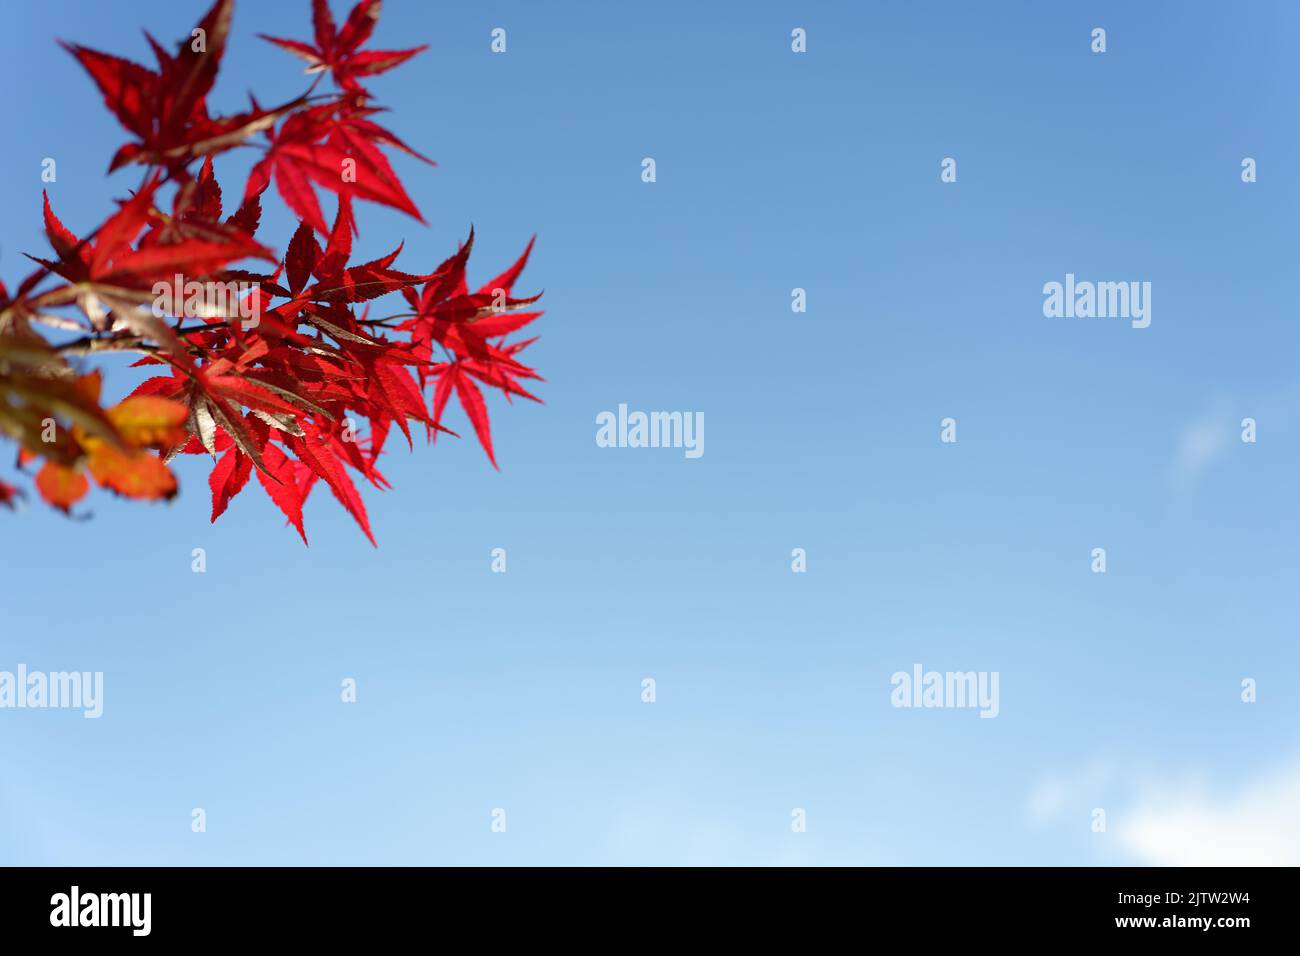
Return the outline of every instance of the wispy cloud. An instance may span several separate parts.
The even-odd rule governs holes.
[[[1243,420],[1248,417],[1255,420],[1259,429],[1271,439],[1284,435],[1300,417],[1300,384],[1271,389],[1251,396],[1218,396],[1205,413],[1190,422],[1181,430],[1170,472],[1171,483],[1184,489],[1190,488],[1214,465],[1241,443]]]
[[[1044,825],[1070,819],[1085,821],[1092,808],[1098,806],[1103,792],[1113,775],[1113,768],[1106,762],[1093,760],[1076,772],[1048,776],[1039,782],[1030,793],[1027,810],[1030,821],[1036,825]]]
[[[1184,488],[1192,486],[1212,464],[1225,454],[1238,434],[1234,427],[1234,417],[1226,402],[1220,400],[1213,410],[1188,424],[1181,432],[1171,472],[1172,481],[1177,485]]]

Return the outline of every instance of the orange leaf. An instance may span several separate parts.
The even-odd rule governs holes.
[[[79,377],[74,381],[77,392],[84,396],[91,405],[99,405],[102,388],[103,375],[101,371],[97,369]]]
[[[46,463],[36,476],[35,485],[44,500],[67,514],[73,505],[86,495],[89,488],[89,483],[85,475],[75,469],[52,463]]]
[[[128,444],[135,448],[180,444],[186,437],[184,423],[188,415],[188,408],[182,403],[155,396],[139,396],[126,399],[108,411],[108,416]]]
[[[175,478],[161,459],[146,451],[122,452],[104,443],[94,442],[89,450],[88,466],[91,473],[100,485],[126,497],[153,500],[162,498],[169,499],[177,493],[177,484]]]

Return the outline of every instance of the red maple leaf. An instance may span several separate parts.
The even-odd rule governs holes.
[[[370,540],[375,540],[356,476],[378,490],[390,487],[378,465],[394,428],[413,446],[415,429],[456,434],[440,423],[453,390],[493,467],[497,467],[485,389],[539,401],[522,383],[541,378],[517,357],[534,339],[507,341],[541,314],[512,290],[532,250],[532,241],[514,264],[473,293],[464,280],[474,232],[455,254],[429,273],[397,268],[402,246],[374,260],[353,262],[356,201],[377,202],[422,218],[384,151],[396,150],[430,162],[374,120],[378,113],[357,78],[380,74],[423,50],[363,51],[380,11],[379,0],[360,1],[340,30],[323,0],[313,0],[314,44],[268,38],[308,60],[310,72],[331,71],[340,92],[297,99],[276,109],[213,117],[207,107],[230,32],[233,0],[218,0],[174,55],[149,38],[157,69],[78,46],[69,46],[133,140],[117,151],[111,167],[135,162],[146,167],[142,183],[99,227],[79,237],[60,221],[46,196],[43,225],[53,251],[11,296],[0,284],[0,429],[20,440],[20,466],[43,459],[34,487],[49,504],[69,514],[94,482],[121,495],[168,499],[178,488],[167,462],[177,455],[210,456],[211,519],[216,521],[257,475],[258,483],[306,543],[303,508],[316,484],[325,484]],[[79,375],[63,355],[122,349],[145,353],[135,366],[161,366],[119,405],[101,407],[99,374]],[[249,174],[238,209],[227,211],[212,158],[264,131],[267,150]],[[257,239],[264,197],[271,182],[299,222],[278,256]],[[187,297],[213,287],[236,287],[239,317],[226,305],[190,311]],[[55,347],[30,328],[37,322],[83,332],[82,338]],[[410,311],[371,319],[370,304],[396,292]],[[336,195],[333,225],[324,220],[317,189]],[[12,508],[21,489],[0,481],[0,506]],[[173,282],[176,293],[160,306],[155,287]],[[53,442],[42,434],[51,419],[59,425]]]
[[[356,78],[381,74],[397,66],[426,49],[427,45],[404,50],[382,50],[360,51],[360,47],[370,38],[380,14],[382,0],[362,0],[353,8],[342,29],[337,30],[326,0],[312,0],[312,15],[315,38],[314,46],[302,42],[259,34],[264,39],[294,54],[307,62],[306,73],[317,73],[328,70],[341,89],[357,92],[362,89]]]
[[[111,160],[110,171],[132,162],[173,168],[197,156],[213,154],[233,147],[269,125],[299,101],[269,111],[255,107],[245,112],[223,117],[210,117],[205,100],[213,85],[226,44],[233,11],[233,0],[217,0],[187,40],[181,41],[175,55],[168,54],[158,42],[146,34],[159,67],[155,71],[134,62],[77,45],[63,44],[90,74],[117,120],[139,140],[122,146]]]

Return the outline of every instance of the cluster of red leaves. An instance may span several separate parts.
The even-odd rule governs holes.
[[[434,439],[453,390],[491,463],[496,465],[482,386],[537,401],[522,383],[540,377],[517,357],[534,339],[511,342],[507,338],[541,314],[512,292],[533,245],[499,276],[471,292],[465,274],[474,232],[453,255],[429,273],[409,273],[393,267],[401,248],[371,262],[352,262],[356,200],[388,205],[423,221],[383,150],[396,150],[429,162],[380,125],[360,79],[387,71],[425,49],[363,50],[378,20],[381,0],[361,0],[338,29],[324,0],[312,0],[315,46],[291,39],[264,38],[308,61],[308,73],[331,73],[337,92],[316,94],[319,77],[301,97],[277,107],[212,117],[206,106],[230,32],[233,0],[218,0],[173,56],[148,36],[158,69],[77,46],[67,47],[95,81],[107,106],[135,139],[118,149],[109,168],[143,165],[142,183],[102,225],[80,238],[60,222],[46,197],[43,220],[53,254],[10,295],[0,284],[0,429],[19,441],[19,466],[44,459],[34,484],[45,501],[67,512],[87,493],[89,480],[128,497],[155,499],[175,495],[177,485],[166,464],[176,454],[211,455],[212,521],[254,476],[306,542],[302,506],[316,483],[323,482],[374,542],[365,508],[350,471],[379,489],[389,486],[377,465],[394,425],[411,446],[412,425]],[[99,374],[81,374],[70,358],[119,348],[145,353],[136,364],[164,367],[107,411],[99,405]],[[190,314],[179,295],[160,311],[155,286],[183,280],[246,289],[238,309]],[[258,132],[265,135],[264,156],[254,165],[237,205],[224,203],[212,157],[253,141]],[[257,238],[262,200],[271,182],[300,223],[280,256]],[[369,318],[370,302],[395,292],[409,309],[383,319]],[[82,337],[55,346],[34,331],[33,322],[80,332]],[[12,507],[21,490],[0,481],[0,506]],[[334,196],[336,213],[327,226],[317,190]],[[260,260],[263,268],[235,267]]]

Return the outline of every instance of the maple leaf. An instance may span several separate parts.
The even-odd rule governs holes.
[[[133,448],[155,448],[166,447],[175,443],[183,437],[178,430],[185,417],[185,409],[176,402],[159,397],[141,396],[132,396],[110,409],[108,416],[127,445]]]
[[[357,198],[401,210],[424,223],[424,219],[376,143],[393,146],[431,163],[386,131],[362,117],[375,111],[361,108],[351,96],[292,113],[277,130],[266,132],[269,145],[266,155],[251,169],[244,196],[265,190],[273,177],[279,194],[292,211],[322,235],[328,232],[315,189],[316,185],[344,197]]]
[[[362,91],[356,77],[379,75],[397,66],[426,49],[428,45],[402,50],[380,50],[360,51],[360,47],[370,38],[379,17],[382,4],[381,0],[361,0],[352,10],[342,29],[336,29],[327,0],[313,0],[312,7],[315,46],[298,41],[264,35],[258,36],[307,61],[306,73],[317,73],[328,70],[340,88],[350,91]]]
[[[102,486],[126,497],[150,499],[173,497],[177,489],[175,478],[160,458],[148,451],[180,440],[184,436],[180,426],[186,414],[186,406],[158,397],[132,397],[107,410],[104,417],[110,428],[90,430],[73,424],[69,441],[75,452],[72,457],[43,451],[47,459],[36,476],[35,487],[48,504],[66,513],[87,494],[90,485],[85,470]],[[97,373],[77,379],[75,387],[85,402],[98,406],[101,380]],[[20,458],[31,459],[35,454],[30,450]]]
[[[522,300],[509,298],[508,293],[526,262],[532,242],[512,268],[475,294],[468,293],[465,281],[465,269],[474,240],[473,230],[458,252],[443,263],[428,279],[419,295],[408,289],[403,294],[417,314],[397,327],[412,333],[414,340],[424,347],[436,342],[456,354],[515,369],[518,375],[529,376],[532,372],[497,346],[487,341],[488,337],[505,334],[496,330],[505,327],[512,331],[533,320],[540,312],[515,316],[512,324],[510,318],[503,318],[503,311],[536,302],[536,297]],[[482,326],[475,323],[490,319]]]
[[[408,288],[403,293],[417,315],[398,326],[411,332],[414,343],[430,352],[435,341],[453,356],[453,361],[432,365],[427,374],[437,378],[432,405],[434,423],[439,425],[451,393],[455,392],[490,462],[497,467],[485,400],[474,379],[501,390],[508,399],[513,395],[540,401],[518,383],[520,379],[540,377],[513,356],[533,340],[511,347],[505,345],[503,337],[535,320],[541,312],[508,311],[535,302],[537,297],[522,300],[509,297],[534,245],[532,239],[515,263],[471,295],[467,290],[465,271],[474,236],[472,231],[466,243],[434,272],[419,294]],[[487,341],[491,338],[502,338],[497,344]]]
[[[62,358],[45,341],[19,323],[0,334],[0,430],[18,441],[22,447],[40,452],[45,458],[72,465],[82,452],[67,428],[56,428],[53,442],[49,440],[47,422],[66,421],[110,443],[122,442],[113,422],[99,404],[99,373],[78,377]]]
[[[378,546],[370,527],[368,517],[362,500],[339,458],[335,444],[337,440],[325,435],[314,427],[301,438],[291,437],[287,443],[297,456],[299,461],[306,465],[316,477],[324,481],[336,498],[353,517],[372,544]]]
[[[208,477],[213,496],[213,501],[211,521],[215,523],[218,517],[225,511],[233,497],[238,494],[247,483],[252,473],[252,459],[236,448],[230,447]]]
[[[225,117],[210,117],[205,99],[214,83],[229,33],[234,0],[218,0],[187,39],[179,44],[175,55],[168,54],[152,37],[148,38],[159,67],[156,72],[135,62],[74,44],[62,44],[87,71],[121,125],[139,139],[120,148],[110,162],[110,171],[131,163],[171,166],[232,148],[275,122],[277,118],[302,101],[298,99],[270,111],[259,108]]]
[[[152,200],[161,180],[155,176],[98,229],[93,241],[79,240],[56,218],[45,196],[44,212],[47,237],[59,258],[56,262],[28,256],[73,284],[71,291],[97,331],[120,325],[141,338],[154,341],[185,369],[194,365],[188,349],[160,317],[143,306],[157,299],[151,288],[159,281],[169,283],[176,272],[183,269],[193,279],[210,275],[231,262],[251,257],[274,259],[270,252],[237,231],[209,239],[193,237],[170,243],[134,246],[137,237],[155,214]]]
[[[89,489],[89,481],[80,470],[51,462],[46,462],[35,478],[36,489],[47,503],[66,514],[70,513],[71,508],[85,496]]]
[[[238,230],[211,233],[209,238],[184,238],[166,244],[156,241],[135,247],[136,239],[156,213],[151,204],[160,180],[152,177],[131,199],[121,204],[119,211],[104,223],[93,240],[80,240],[58,220],[44,194],[44,214],[47,237],[59,258],[54,262],[30,257],[64,278],[102,296],[132,299],[132,292],[152,287],[156,281],[169,279],[182,268],[188,277],[199,278],[212,274],[232,262],[248,258],[275,259],[269,251]]]
[[[264,450],[264,457],[268,467],[265,472],[258,471],[259,482],[272,500],[286,517],[287,521],[298,531],[304,543],[308,544],[303,522],[302,508],[311,484],[297,469],[298,463],[288,457],[276,445],[268,445]]]
[[[494,468],[499,469],[493,449],[490,431],[490,421],[482,393],[469,376],[465,373],[462,362],[453,362],[443,367],[434,399],[434,418],[440,419],[450,389],[454,389],[465,413],[470,420],[480,443]]]
[[[312,0],[314,44],[266,38],[308,61],[308,72],[331,73],[340,92],[263,109],[252,96],[247,112],[215,117],[207,106],[229,38],[233,1],[217,0],[173,54],[146,34],[157,68],[65,43],[99,88],[106,105],[133,138],[115,153],[110,169],[134,162],[149,166],[140,185],[99,227],[80,237],[61,222],[45,196],[42,216],[53,257],[40,259],[12,296],[0,282],[0,430],[19,442],[18,468],[41,460],[33,485],[44,500],[68,514],[95,484],[129,498],[166,499],[178,491],[168,463],[174,455],[211,455],[212,521],[220,517],[257,474],[258,483],[305,542],[303,506],[317,483],[324,483],[374,544],[374,535],[352,471],[380,490],[390,485],[377,466],[394,429],[413,446],[412,420],[436,440],[446,406],[454,392],[494,468],[497,464],[483,387],[540,402],[522,383],[541,378],[518,357],[536,339],[507,340],[542,314],[512,292],[534,243],[505,271],[472,293],[464,280],[474,234],[431,274],[410,273],[395,267],[403,246],[368,262],[352,263],[356,201],[384,204],[424,221],[388,158],[394,150],[432,164],[380,123],[359,79],[385,72],[425,49],[365,50],[382,7],[378,0],[360,0],[339,29],[325,0]],[[102,375],[78,373],[65,356],[121,349],[145,352],[133,367],[162,366],[170,372],[146,379],[116,406],[100,406]],[[230,309],[209,304],[192,315],[176,303],[157,312],[157,282],[239,282],[238,302],[259,318],[247,325],[231,321]],[[253,164],[236,211],[229,212],[212,159],[260,131],[266,135],[266,153]],[[255,238],[271,181],[298,222],[281,260]],[[411,313],[372,320],[369,302],[396,291]],[[31,329],[32,322],[79,333],[82,337],[54,347]],[[331,228],[322,214],[318,189],[335,194],[338,208]],[[20,490],[0,481],[0,506],[12,508]],[[246,258],[275,264],[270,274],[240,264]],[[56,312],[73,306],[82,314],[73,319]],[[158,203],[171,186],[169,213]],[[433,382],[432,409],[424,391]]]
[[[162,460],[148,451],[179,442],[184,436],[182,425],[188,413],[187,408],[180,403],[157,397],[130,397],[107,411],[127,447],[114,445],[96,437],[74,433],[87,453],[86,465],[90,473],[100,485],[126,497],[147,499],[172,498],[177,490],[176,480]]]
[[[346,197],[340,197],[338,212],[325,249],[312,255],[311,271],[319,280],[303,292],[303,298],[335,305],[370,300],[391,292],[409,288],[429,277],[413,275],[391,268],[402,247],[376,260],[349,267],[347,262],[351,255],[353,224],[350,202]],[[354,330],[353,341],[371,342],[368,338],[357,338]],[[335,308],[333,314],[340,316],[344,313]],[[312,314],[308,309],[309,321],[313,321]]]
[[[140,451],[124,452],[108,446],[100,446],[92,449],[87,460],[87,466],[91,474],[101,486],[125,497],[152,500],[173,498],[178,491],[177,481],[164,462],[155,455]]]

